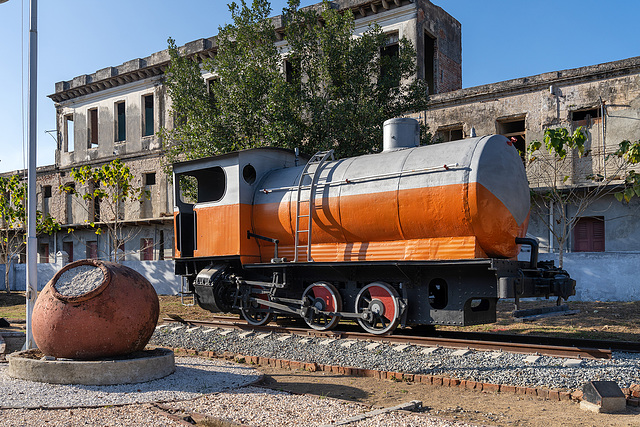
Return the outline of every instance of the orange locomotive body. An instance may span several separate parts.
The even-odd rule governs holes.
[[[495,304],[499,297],[514,298],[555,295],[566,298],[573,293],[575,284],[565,272],[548,263],[537,263],[537,242],[525,238],[529,216],[529,187],[519,154],[506,138],[495,135],[427,146],[417,146],[417,123],[411,119],[395,119],[385,122],[385,150],[378,154],[334,160],[331,152],[319,153],[301,162],[293,152],[270,148],[255,149],[174,165],[176,189],[176,272],[185,276],[200,305],[213,311],[240,311],[252,324],[266,323],[274,314],[302,316],[312,328],[323,329],[334,327],[341,318],[355,318],[365,330],[375,333],[389,333],[398,325],[446,324],[461,325],[495,321]],[[532,246],[532,259],[526,263],[515,260],[522,243]]]

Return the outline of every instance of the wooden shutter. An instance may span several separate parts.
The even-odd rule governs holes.
[[[605,252],[605,240],[604,217],[585,217],[578,220],[574,228],[574,252]]]

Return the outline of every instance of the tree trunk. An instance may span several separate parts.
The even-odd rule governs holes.
[[[9,281],[9,274],[10,262],[6,262],[8,263],[5,263],[5,290],[7,294],[10,294],[11,292]]]

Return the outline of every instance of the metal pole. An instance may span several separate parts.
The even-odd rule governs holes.
[[[27,242],[26,277],[27,281],[26,298],[26,335],[25,348],[30,349],[36,347],[33,341],[31,320],[33,309],[37,296],[37,247],[36,224],[36,147],[37,125],[37,0],[30,0],[29,58],[28,71],[28,104],[29,108],[28,125],[28,183]]]

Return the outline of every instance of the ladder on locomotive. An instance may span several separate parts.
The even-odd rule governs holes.
[[[300,262],[300,249],[306,248],[306,256],[308,262],[312,262],[311,251],[312,232],[313,214],[315,198],[315,192],[322,164],[329,159],[334,160],[333,150],[318,152],[311,157],[307,163],[300,176],[297,189],[296,208],[295,242],[294,245],[294,262]],[[307,245],[300,245],[300,236],[305,234],[307,235]],[[308,205],[307,214],[301,214],[301,205],[306,203]],[[301,229],[301,219],[307,218],[307,229]],[[304,184],[306,176],[311,179],[310,184]],[[307,199],[302,198],[303,193],[309,194]]]

